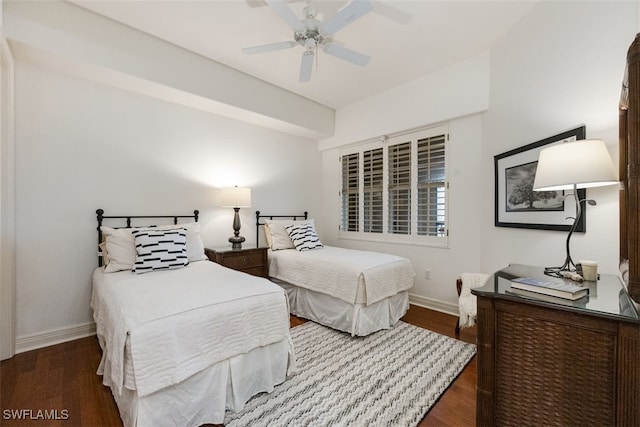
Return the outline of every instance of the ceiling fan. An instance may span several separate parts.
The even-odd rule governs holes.
[[[373,10],[373,6],[370,0],[354,0],[326,21],[322,22],[316,19],[317,11],[308,3],[304,10],[305,18],[300,21],[283,0],[265,0],[272,10],[294,30],[294,40],[272,43],[253,47],[243,48],[242,52],[246,54],[255,54],[291,48],[301,44],[305,49],[302,55],[299,78],[299,82],[309,82],[311,75],[315,55],[318,48],[335,57],[360,66],[365,66],[372,59],[368,55],[346,48],[339,44],[334,43],[332,38],[334,34],[356,20]]]

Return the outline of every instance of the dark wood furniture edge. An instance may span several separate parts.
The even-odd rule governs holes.
[[[302,218],[307,221],[308,217],[308,213],[306,210],[303,214],[283,215],[266,215],[262,214],[258,209],[255,213],[256,217],[256,247],[259,247],[259,233],[260,227],[266,224],[260,221],[261,218],[267,218],[272,220],[275,219],[290,219],[297,220],[298,218]]]
[[[618,333],[617,354],[616,390],[617,396],[622,396],[621,400],[618,404],[616,410],[617,425],[624,426],[636,426],[640,425],[640,403],[637,398],[640,394],[640,335],[637,327],[625,323],[621,325]]]
[[[458,297],[460,297],[462,288],[462,281],[459,277],[456,281],[456,289]],[[459,318],[455,328],[455,336],[459,338],[460,328],[460,318]]]
[[[640,303],[640,34],[638,34],[628,49],[625,76],[620,103],[619,146],[619,169],[621,185],[620,198],[620,254],[621,262],[628,259],[628,291],[630,296],[636,303]]]
[[[192,215],[150,215],[146,216],[144,215],[110,216],[112,215],[106,216],[103,209],[97,209],[96,212],[97,217],[98,245],[102,244],[102,234],[101,227],[104,219],[118,219],[125,220],[126,224],[122,227],[117,228],[132,228],[131,223],[133,219],[173,219],[173,224],[178,224],[178,219],[193,218],[196,223],[199,218],[199,210],[194,210]],[[100,248],[98,250],[98,262],[99,266],[102,266],[102,252]]]
[[[216,262],[215,253],[217,252],[213,249],[204,247],[205,255],[211,262]]]
[[[477,425],[483,426],[486,421],[495,419],[495,403],[494,394],[495,386],[494,382],[495,378],[495,349],[493,344],[495,339],[496,319],[495,303],[494,299],[484,298],[477,298],[477,323],[484,326],[477,328],[477,388],[476,413]]]

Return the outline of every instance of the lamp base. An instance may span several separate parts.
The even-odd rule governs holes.
[[[544,274],[553,276],[562,277],[564,272],[575,273],[576,271],[576,267],[571,258],[570,255],[568,255],[563,265],[559,267],[544,267]]]
[[[228,240],[231,244],[232,242],[232,249],[241,249],[242,247],[242,243],[246,240],[244,237],[240,236],[233,236],[228,239]]]

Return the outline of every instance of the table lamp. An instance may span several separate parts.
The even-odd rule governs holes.
[[[564,271],[574,272],[576,266],[571,258],[570,251],[570,239],[576,227],[582,212],[581,203],[585,201],[591,205],[596,205],[595,201],[591,199],[578,200],[577,189],[610,185],[619,183],[606,147],[602,140],[581,140],[573,142],[562,143],[543,149],[539,154],[538,163],[533,186],[533,191],[546,191],[573,190],[573,193],[566,194],[565,198],[571,195],[575,198],[576,214],[566,240],[566,258],[564,264],[559,267],[545,267],[545,274],[561,276]]]
[[[233,223],[234,235],[227,240],[232,243],[232,249],[241,249],[242,244],[245,240],[245,238],[239,235],[241,224],[239,214],[240,208],[247,207],[251,207],[251,188],[234,186],[234,187],[221,188],[220,205],[222,207],[232,207],[235,211]]]

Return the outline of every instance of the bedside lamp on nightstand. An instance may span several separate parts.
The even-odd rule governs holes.
[[[232,243],[232,249],[241,249],[242,244],[245,240],[245,238],[239,235],[241,224],[239,214],[239,209],[245,207],[251,207],[251,188],[239,187],[233,187],[221,188],[220,207],[231,207],[235,210],[233,225],[234,235],[227,240]]]

